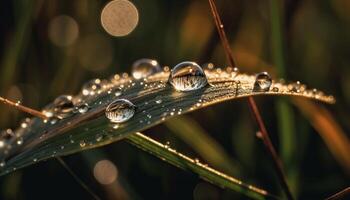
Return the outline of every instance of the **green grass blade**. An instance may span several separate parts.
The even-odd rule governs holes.
[[[291,107],[285,99],[278,99],[276,104],[279,133],[280,133],[280,152],[282,161],[285,163],[286,173],[287,178],[292,190],[294,194],[296,193],[297,175],[295,167],[298,165],[294,164],[297,162],[296,157],[297,154],[296,149],[296,139],[294,121],[294,116]],[[284,45],[284,41],[282,27],[282,21],[283,17],[281,10],[281,2],[276,0],[270,0],[271,31],[272,49],[273,60],[276,67],[278,76],[282,78],[286,78],[286,70]]]
[[[218,171],[202,163],[195,159],[192,159],[180,153],[168,146],[160,143],[140,133],[135,133],[127,136],[127,140],[132,144],[150,153],[171,164],[179,168],[193,172],[199,175],[203,179],[208,181],[215,185],[230,189],[239,193],[247,196],[253,199],[271,199],[274,197],[266,192],[266,191],[251,185],[246,184],[239,180]]]
[[[136,80],[127,77],[114,80],[106,81],[105,85],[95,94],[91,96],[85,97],[84,102],[88,103],[90,108],[86,113],[76,113],[54,123],[51,121],[46,122],[41,119],[35,118],[26,123],[25,127],[22,126],[15,131],[14,135],[16,136],[7,141],[6,148],[2,148],[0,152],[0,160],[5,161],[5,166],[0,169],[0,174],[5,174],[18,169],[52,157],[66,155],[101,146],[106,145],[124,138],[129,134],[144,130],[163,122],[172,117],[183,114],[218,103],[230,100],[255,95],[281,95],[300,96],[318,100],[329,103],[333,103],[335,98],[319,93],[315,94],[312,90],[306,90],[303,92],[297,93],[290,90],[288,85],[275,81],[273,82],[270,90],[265,92],[257,92],[253,90],[255,81],[255,75],[239,74],[233,77],[233,73],[222,70],[205,71],[210,85],[205,87],[191,92],[181,92],[175,91],[171,85],[167,83],[169,72],[161,72],[149,77],[145,80]],[[105,116],[105,108],[113,101],[120,98],[124,98],[129,100],[135,104],[136,108],[135,115],[128,121],[118,125],[117,129]],[[117,97],[115,95],[116,91],[123,93]],[[161,99],[161,103],[157,103],[159,99]],[[79,98],[81,94],[74,97]],[[278,87],[278,91],[274,89]]]
[[[229,172],[233,174],[237,174],[240,172],[238,163],[234,162],[232,159],[219,143],[218,143],[204,130],[202,128],[198,123],[189,117],[185,116],[181,116],[170,120],[165,122],[164,125],[172,131],[176,136],[180,138],[192,148],[207,162],[211,165],[217,168],[224,170],[225,172]]]

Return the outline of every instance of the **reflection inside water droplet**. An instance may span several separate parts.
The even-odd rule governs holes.
[[[179,91],[190,91],[202,88],[208,84],[207,79],[204,72],[200,66],[196,63],[194,62],[190,62],[186,61],[179,64],[174,67],[171,71],[171,73],[169,79],[170,84],[173,85],[174,88]]]
[[[109,104],[106,109],[105,114],[106,116],[111,122],[116,123],[121,123],[127,121],[134,116],[136,106],[129,101],[125,99],[118,99]]]
[[[267,72],[261,72],[256,75],[256,77],[254,85],[253,91],[258,92],[262,92],[269,91],[270,87],[272,83],[272,80],[270,76]]]

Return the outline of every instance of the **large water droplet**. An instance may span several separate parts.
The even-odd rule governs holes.
[[[109,104],[106,109],[105,114],[106,116],[111,122],[116,123],[121,123],[126,121],[130,119],[135,114],[135,110],[136,108],[134,104],[129,101],[125,99],[118,99]]]
[[[175,89],[179,91],[190,91],[202,88],[208,84],[207,79],[204,72],[200,66],[196,63],[194,62],[190,62],[186,61],[178,64],[171,71],[171,73],[169,79],[170,84],[172,84]]]
[[[258,92],[262,92],[269,91],[270,87],[272,83],[272,80],[270,76],[267,72],[261,72],[256,75],[256,77],[254,85],[253,91]]]
[[[141,59],[136,61],[135,61],[132,67],[132,74],[135,79],[139,79],[144,78],[148,76],[161,71],[161,67],[160,66],[156,60],[148,59]]]

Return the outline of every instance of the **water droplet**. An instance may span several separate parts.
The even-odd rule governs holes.
[[[298,82],[290,84],[289,83],[288,88],[290,92],[294,92],[298,93],[303,92],[305,91],[306,87],[305,85],[300,83],[300,81],[296,81]]]
[[[1,138],[2,139],[7,140],[11,139],[14,135],[14,133],[12,129],[7,129],[3,131],[2,131],[0,136]]]
[[[124,122],[128,120],[132,117],[134,117],[136,106],[129,101],[125,99],[117,99],[108,105],[105,112],[106,117],[112,122],[115,123],[120,123]]]
[[[162,100],[160,96],[157,96],[155,101],[157,105],[158,104],[161,104],[162,102]]]
[[[60,118],[64,118],[72,114],[72,112],[74,108],[74,104],[72,100],[72,96],[68,95],[61,95],[55,99],[53,103],[54,108],[54,113]]]
[[[62,119],[67,117],[73,114],[74,106],[73,100],[72,96],[68,95],[61,95],[56,98],[51,105],[46,106],[43,111],[42,111],[47,118],[58,117],[56,118]]]
[[[139,79],[144,78],[148,76],[161,71],[161,67],[160,66],[156,60],[148,59],[142,59],[135,61],[133,65],[132,66],[132,74],[135,79]]]
[[[212,70],[214,69],[214,64],[212,63],[206,63],[202,65],[202,67],[203,69]]]
[[[33,162],[37,162],[37,158],[35,158],[34,157]]]
[[[0,140],[0,149],[4,148],[6,144],[4,140]]]
[[[89,105],[87,103],[83,103],[75,107],[75,111],[76,109],[78,112],[82,114],[87,112],[89,109]]]
[[[6,163],[7,162],[4,161],[0,162],[0,167],[5,167]]]
[[[175,89],[179,91],[190,91],[202,88],[208,84],[205,74],[202,69],[198,64],[194,62],[190,62],[186,61],[179,64],[174,67],[171,71],[169,79],[170,84],[172,84]]]
[[[254,85],[253,91],[258,92],[264,92],[269,90],[272,83],[272,81],[270,75],[266,72],[261,72],[256,75],[256,77]]]
[[[96,141],[99,142],[103,139],[103,135],[99,134],[98,134],[94,137],[96,137]]]
[[[18,146],[19,145],[22,145],[23,143],[23,138],[21,137],[19,138],[18,138],[16,142]]]
[[[101,80],[99,79],[96,79],[92,80],[84,84],[82,88],[82,94],[85,96],[89,95],[93,95],[102,88],[101,84]]]
[[[29,125],[25,122],[22,122],[21,124],[21,128],[25,128]]]
[[[80,147],[85,147],[86,146],[86,142],[83,140],[82,139],[79,143]]]
[[[115,96],[117,97],[121,95],[122,93],[121,89],[116,89],[114,93]]]
[[[272,91],[274,92],[278,92],[279,90],[279,88],[277,87],[273,87]]]
[[[57,123],[59,119],[55,117],[53,117],[49,118],[50,125],[51,123],[53,125]]]
[[[164,148],[169,149],[170,147],[170,143],[171,142],[167,141],[164,146]]]

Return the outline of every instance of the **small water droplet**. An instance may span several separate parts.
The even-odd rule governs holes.
[[[156,99],[155,102],[158,104],[162,103],[162,99],[160,97]]]
[[[35,158],[34,157],[33,162],[37,162],[37,158]]]
[[[194,62],[190,62],[186,61],[179,64],[174,67],[171,71],[169,79],[170,84],[173,85],[174,88],[179,91],[189,91],[196,90],[202,88],[208,84],[205,74],[202,69],[198,64]]]
[[[22,145],[23,143],[23,138],[21,137],[19,138],[18,138],[16,142],[18,146],[19,145]]]
[[[135,113],[135,109],[136,109],[135,105],[128,100],[124,99],[117,99],[108,105],[105,112],[106,117],[112,122],[115,123],[121,123],[126,121],[133,117]]]
[[[132,74],[135,79],[139,79],[144,78],[151,75],[161,71],[161,68],[157,61],[152,59],[141,59],[136,61],[135,61],[133,65],[132,66]]]
[[[29,125],[25,122],[22,122],[21,124],[21,128],[25,128]]]
[[[169,149],[170,147],[170,143],[171,142],[167,141],[164,146],[164,148]]]
[[[86,142],[83,140],[82,139],[79,143],[80,147],[85,147],[86,146]]]
[[[305,91],[306,87],[305,85],[300,83],[300,81],[296,81],[298,82],[290,84],[289,83],[288,88],[290,92],[294,92],[298,93],[303,92]]]
[[[266,72],[261,72],[256,75],[256,77],[254,85],[253,91],[258,92],[264,92],[269,90],[272,83],[272,81],[270,75]]]
[[[1,161],[0,163],[0,167],[5,167],[6,163],[5,161]]]
[[[53,125],[57,123],[59,119],[56,117],[53,117],[49,118],[50,125],[51,123]]]
[[[87,112],[89,109],[89,105],[87,103],[83,103],[77,106],[76,107],[75,109],[80,113],[82,114]]]
[[[210,70],[214,69],[214,64],[212,63],[206,63],[202,65],[202,68],[208,70]]]
[[[114,95],[117,97],[121,95],[122,94],[122,90],[118,88],[118,90],[117,88],[114,92]]]
[[[95,137],[97,142],[99,142],[103,139],[103,135],[99,134],[98,133]]]

